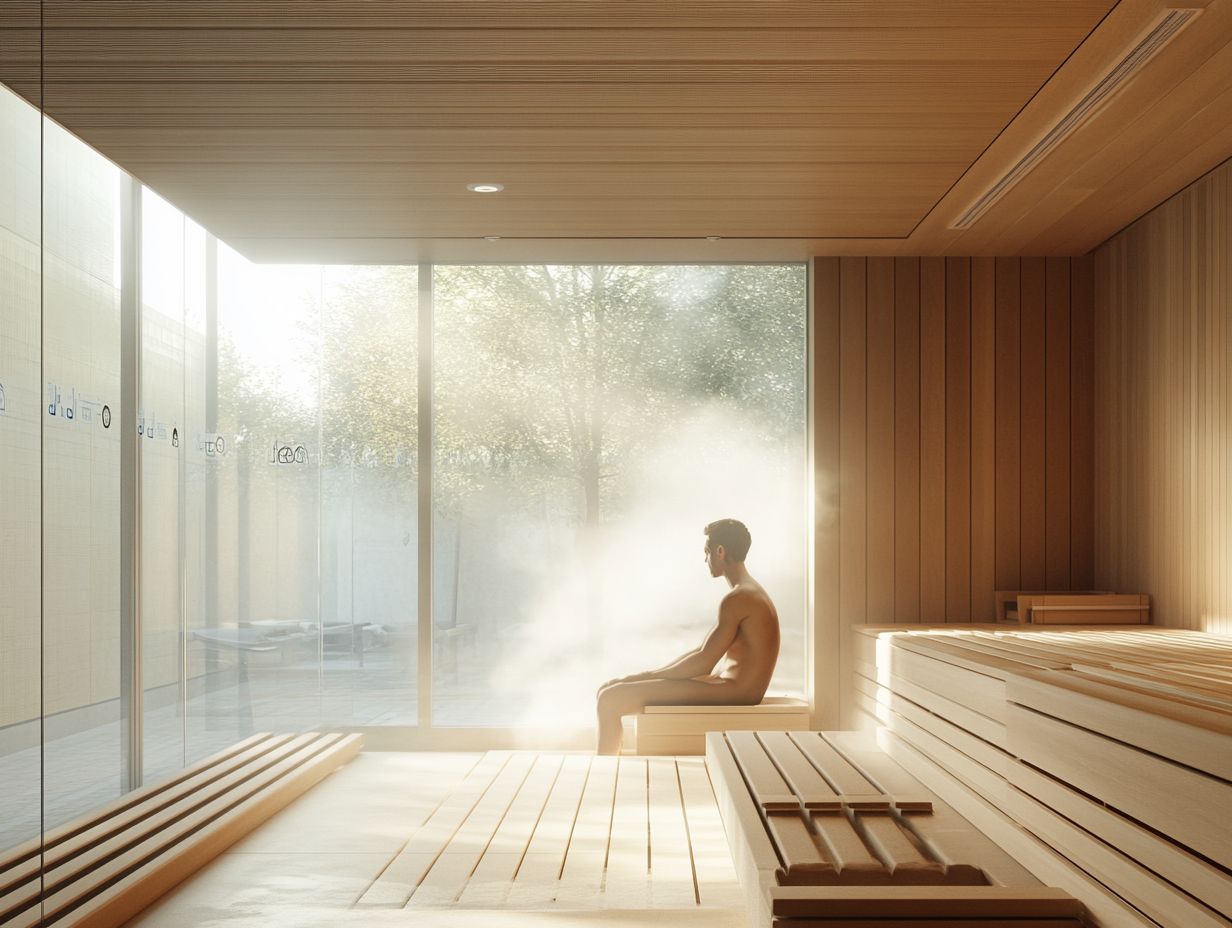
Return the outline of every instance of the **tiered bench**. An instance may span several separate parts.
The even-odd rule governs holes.
[[[0,926],[22,928],[38,925],[59,928],[109,928],[121,925],[359,752],[363,736],[337,734],[255,735],[159,783],[129,793],[87,817],[49,831],[42,842],[32,841],[0,856]]]
[[[1017,926],[1021,928],[1076,928],[1084,924],[1082,906],[1066,893],[1043,885],[881,751],[866,734],[805,732],[716,732],[707,735],[706,759],[754,926],[793,928],[855,926],[894,928]]]
[[[930,628],[862,627],[853,634],[856,706],[894,758],[1047,882],[1070,891],[1087,905],[1101,927],[1230,928],[1232,913],[1232,639],[1194,632],[1146,627],[1067,630],[957,626]]]

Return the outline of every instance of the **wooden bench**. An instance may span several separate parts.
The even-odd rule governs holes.
[[[717,732],[706,735],[706,760],[754,925],[793,928],[863,924],[886,928],[952,925],[1013,925],[1022,928],[1076,928],[1085,924],[1083,906],[1062,890],[1046,887],[882,753],[867,734],[804,732]]]
[[[257,734],[156,784],[135,790],[81,819],[47,831],[43,841],[35,839],[0,855],[0,924],[12,928],[54,924],[58,928],[110,928],[124,923],[361,751],[362,735],[316,734]]]
[[[854,701],[867,723],[878,730],[878,742],[909,771],[1042,878],[1079,898],[1100,924],[1149,928],[1231,928],[1232,916],[1232,824],[1219,811],[1232,804],[1232,640],[1199,632],[1146,626],[1071,629],[1044,625],[1009,628],[950,625],[939,628],[870,627],[853,629]]]
[[[712,731],[769,731],[808,730],[810,721],[808,705],[802,699],[787,697],[766,697],[760,704],[749,706],[648,706],[634,719],[635,737],[635,754],[640,755],[702,755],[705,751],[705,734]]]

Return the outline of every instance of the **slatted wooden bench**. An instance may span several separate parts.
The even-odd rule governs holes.
[[[893,757],[1037,874],[1081,899],[1100,924],[1141,928],[1232,928],[1232,824],[1222,810],[1232,805],[1232,640],[1199,632],[1146,626],[1063,629],[1048,627],[1013,629],[950,625],[943,628],[862,628],[853,633],[854,701]]]
[[[760,704],[749,706],[647,706],[635,719],[635,754],[640,755],[702,755],[705,751],[705,734],[712,731],[772,731],[807,730],[810,723],[808,705],[804,700],[790,697],[766,697]]]
[[[884,928],[962,925],[1074,928],[1085,924],[1083,906],[1063,891],[1046,887],[883,754],[865,734],[805,732],[715,732],[706,736],[706,759],[754,925],[799,928],[861,924]]]
[[[84,818],[48,831],[43,842],[33,840],[6,853],[0,860],[0,926],[26,928],[34,925],[61,928],[107,928],[121,925],[354,756],[362,748],[362,735],[316,734],[257,734],[160,782],[129,793]]]

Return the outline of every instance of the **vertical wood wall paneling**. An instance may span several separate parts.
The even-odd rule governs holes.
[[[868,530],[867,539],[867,603],[869,622],[894,622],[895,569],[894,564],[894,373],[894,259],[889,257],[869,257],[867,267],[867,495]]]
[[[1020,267],[1020,580],[1022,589],[1041,590],[1046,588],[1046,534],[1045,517],[1046,495],[1045,469],[1046,409],[1045,258],[1023,258]]]
[[[1070,452],[1070,582],[1073,589],[1092,589],[1094,585],[1094,436],[1093,403],[1095,384],[1093,310],[1093,260],[1090,255],[1070,261]]]
[[[1070,388],[1070,259],[1049,257],[1046,261],[1045,330],[1046,334],[1045,357],[1046,436],[1045,443],[1045,580],[1047,589],[1070,589],[1071,524],[1070,487],[1071,398]]]
[[[895,586],[894,613],[896,622],[918,623],[920,619],[920,481],[920,270],[918,258],[898,257],[894,259],[894,284],[895,306],[894,446],[895,452],[894,576]]]
[[[848,652],[839,613],[839,465],[840,289],[839,258],[825,257],[814,260],[813,332],[814,366],[812,385],[814,436],[814,560],[812,666],[813,726],[824,729],[839,724],[840,681],[845,678],[839,657]]]
[[[1111,449],[1115,409],[1113,399],[1115,392],[1112,382],[1115,368],[1113,361],[1112,305],[1115,301],[1112,280],[1113,253],[1118,247],[1115,240],[1094,252],[1092,277],[1093,361],[1094,374],[1092,415],[1094,424],[1093,471],[1100,474],[1110,474],[1112,465]],[[1116,483],[1110,479],[1101,479],[1095,483],[1093,498],[1093,534],[1094,542],[1092,587],[1096,588],[1113,574],[1110,538],[1113,510],[1110,500]]]
[[[1095,393],[1095,584],[1152,594],[1153,619],[1157,624],[1232,634],[1232,501],[1229,497],[1232,381],[1229,369],[1232,302],[1232,206],[1229,202],[1232,162],[1226,162],[1101,246],[1095,257]]]
[[[843,256],[840,260],[839,375],[839,537],[839,616],[843,628],[866,621],[866,546],[867,528],[866,477],[866,258]],[[850,687],[841,686],[841,716],[844,727],[854,726]],[[850,673],[842,672],[842,681],[850,680]]]
[[[946,622],[968,622],[971,614],[970,580],[971,570],[971,499],[970,486],[971,454],[970,441],[971,397],[970,258],[946,258],[946,553]]]
[[[971,595],[971,619],[978,622],[994,622],[995,558],[995,359],[995,266],[993,258],[971,258]]]
[[[1185,497],[1188,487],[1184,474],[1187,451],[1187,425],[1192,397],[1184,388],[1188,347],[1185,330],[1190,320],[1185,298],[1186,285],[1182,236],[1185,193],[1178,198],[1180,208],[1164,211],[1165,248],[1157,255],[1144,235],[1139,242],[1145,265],[1157,268],[1154,280],[1162,281],[1164,294],[1161,311],[1154,314],[1163,318],[1166,332],[1163,343],[1165,363],[1164,389],[1148,391],[1145,401],[1152,406],[1154,423],[1162,424],[1166,454],[1159,480],[1164,489],[1164,505],[1156,510],[1155,523],[1161,526],[1169,543],[1164,549],[1156,549],[1158,564],[1155,571],[1163,580],[1163,590],[1183,618],[1189,613],[1186,592],[1186,562],[1181,553],[1182,545],[1178,530],[1186,510]],[[1159,324],[1141,305],[1137,310],[1152,326]]]
[[[1096,493],[1100,510],[1118,511],[1107,482],[1094,480],[1096,458],[1130,469],[1138,436],[1112,450],[1095,437],[1108,434],[1108,420],[1095,418],[1095,392],[1114,398],[1126,389],[1143,390],[1129,402],[1144,403],[1150,394],[1094,346],[1099,338],[1115,338],[1118,323],[1104,305],[1095,316],[1095,292],[1108,296],[1110,286],[1094,269],[1112,267],[1106,256],[1093,259],[847,257],[815,262],[816,374],[829,364],[837,371],[836,420],[829,425],[837,439],[837,610],[840,633],[855,623],[988,621],[992,618],[994,589],[1072,589],[1103,585],[1096,572],[1096,530],[1105,547],[1113,542],[1096,519]],[[827,304],[837,316],[837,357],[827,360],[821,329]],[[816,427],[824,427],[824,385],[814,384]],[[845,689],[841,717],[845,725],[851,718]],[[818,436],[815,451],[820,461],[824,444]]]
[[[945,442],[946,334],[945,321],[946,299],[945,259],[938,257],[921,258],[920,297],[920,456],[921,471],[920,492],[920,618],[924,623],[937,623],[945,621],[946,446]]]
[[[1196,546],[1202,554],[1190,562],[1191,609],[1200,610],[1202,581],[1210,572],[1210,508],[1206,503],[1211,497],[1211,489],[1207,477],[1211,430],[1211,422],[1207,414],[1210,404],[1210,385],[1205,381],[1210,371],[1210,356],[1206,354],[1210,344],[1210,281],[1197,272],[1207,240],[1206,215],[1211,205],[1207,182],[1199,182],[1189,197],[1189,222],[1186,230],[1185,251],[1189,258],[1185,271],[1189,286],[1189,302],[1194,321],[1190,328],[1191,351],[1189,368],[1190,390],[1194,397],[1193,465],[1190,469],[1191,489],[1189,500],[1193,521],[1191,525],[1198,535]]]
[[[1017,258],[996,258],[995,263],[996,309],[995,464],[995,523],[996,531],[995,554],[995,588],[1003,590],[1020,589],[1020,301],[1020,266]]]

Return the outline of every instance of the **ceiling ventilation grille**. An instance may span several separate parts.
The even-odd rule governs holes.
[[[1047,154],[1105,103],[1148,61],[1183,29],[1201,11],[1197,9],[1174,9],[1166,12],[1138,43],[1063,117],[994,185],[951,224],[951,229],[962,230],[970,227],[1018,181],[1037,165]]]

